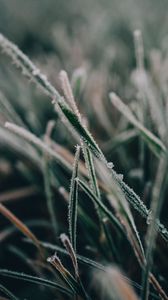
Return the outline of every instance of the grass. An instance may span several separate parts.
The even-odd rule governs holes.
[[[160,78],[159,70],[165,66],[157,65],[146,66],[142,36],[140,31],[134,31],[134,41],[136,65],[131,75],[132,84],[126,81],[125,85],[133,94],[125,99],[122,92],[120,98],[115,92],[110,92],[110,85],[105,92],[98,83],[98,74],[95,75],[96,86],[85,69],[81,68],[74,71],[71,77],[63,69],[59,74],[59,82],[55,85],[32,60],[4,35],[0,34],[1,57],[5,58],[5,65],[15,73],[12,77],[18,86],[24,101],[17,99],[17,93],[9,94],[10,87],[0,93],[0,142],[2,146],[2,161],[0,161],[0,171],[2,175],[2,182],[8,182],[6,191],[0,195],[0,212],[2,216],[2,225],[0,236],[4,261],[1,261],[0,276],[0,293],[9,299],[104,299],[127,300],[168,299],[167,278],[167,248],[168,238],[166,206],[167,182],[167,120],[166,73]],[[16,72],[10,62],[18,68]],[[19,280],[25,284],[20,288]],[[103,79],[107,74],[103,70]],[[27,89],[27,82],[32,82]],[[123,171],[124,176],[118,172]],[[86,102],[87,96],[90,102]],[[120,89],[116,92],[120,94]]]

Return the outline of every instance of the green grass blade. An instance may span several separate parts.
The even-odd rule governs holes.
[[[110,99],[112,103],[115,107],[117,109],[136,127],[139,131],[151,149],[157,156],[161,156],[163,154],[167,154],[167,150],[165,146],[159,138],[158,138],[141,124],[136,118],[133,114],[129,107],[123,103],[121,99],[114,93],[110,93]]]
[[[59,94],[55,88],[50,84],[45,75],[40,72],[39,70],[27,56],[13,43],[1,34],[0,35],[0,44],[1,50],[2,48],[6,55],[10,57],[16,65],[17,67],[21,69],[23,74],[34,80],[44,91],[46,93],[50,96],[54,98],[60,97],[59,96]]]
[[[120,186],[125,195],[125,196],[127,200],[134,209],[139,212],[140,215],[147,220],[149,218],[150,214],[150,212],[140,198],[134,191],[134,190],[129,187],[118,175],[114,170],[110,170],[112,171],[112,175],[113,177]],[[163,224],[162,225],[158,219],[156,222],[157,223],[157,227],[156,227],[161,237],[167,242],[168,242],[168,231]]]
[[[83,264],[91,268],[96,268],[94,269],[100,270],[106,272],[106,267],[100,263],[95,261],[95,260],[89,258],[79,254],[76,254],[78,260],[78,264],[79,263]],[[47,242],[42,242],[42,241],[40,242],[43,247],[49,250],[53,250],[63,255],[68,256],[70,256],[69,255],[68,251],[61,247]],[[135,282],[131,280],[128,280],[128,278],[126,278],[130,283],[133,286],[140,290],[142,290],[142,287],[138,284]],[[158,299],[160,298],[156,295],[152,293],[150,293],[154,298]],[[31,240],[25,239],[26,242],[31,243],[32,243]]]
[[[107,208],[100,200],[100,199],[96,197],[96,196],[88,187],[83,181],[78,178],[76,180],[81,188],[88,196],[93,202],[95,202],[102,211],[109,219],[116,228],[120,230],[120,231],[125,237],[125,234],[122,227],[117,219]]]
[[[40,73],[40,72],[27,56],[20,51],[17,46],[11,42],[1,34],[0,37],[0,46],[2,50],[6,53],[6,55],[10,57],[23,72],[26,75],[31,79],[33,78],[36,83],[41,86],[46,93],[53,99],[59,99],[59,105],[61,100],[60,95],[54,87],[50,83],[44,75]],[[77,118],[72,111],[68,108],[62,100],[62,105],[64,108],[64,113],[78,133],[81,135],[85,142],[89,144],[89,148],[95,153],[95,150],[102,159],[107,164],[106,160],[103,155],[101,151],[97,145],[94,140],[83,127],[80,122],[76,120]],[[116,179],[121,186],[126,195],[126,197],[129,202],[143,217],[147,218],[149,212],[145,206],[140,199],[131,188],[122,181]],[[147,136],[151,146],[155,148],[156,152],[161,154],[166,152],[165,146],[153,134],[148,136],[148,130],[147,132]],[[164,240],[168,241],[168,232],[164,226],[158,221],[158,230]],[[117,178],[117,174],[112,169],[113,176]],[[144,132],[142,127],[140,126],[139,131]],[[136,120],[134,117],[133,122]],[[145,132],[143,136],[146,136]],[[124,107],[125,110],[125,104]],[[139,127],[139,121],[138,124]]]
[[[159,163],[159,164],[152,195],[150,218],[148,221],[149,225],[147,232],[146,240],[147,244],[146,253],[146,263],[143,271],[142,278],[142,285],[143,287],[141,296],[142,300],[147,300],[149,296],[149,289],[150,285],[149,278],[152,267],[153,260],[154,250],[155,247],[157,234],[156,227],[157,226],[156,221],[159,219],[160,213],[162,206],[164,197],[163,196],[163,192],[166,175],[167,169],[167,161],[163,158],[162,157]]]
[[[65,294],[70,295],[72,294],[70,290],[66,288],[59,284],[49,280],[38,277],[37,277],[30,275],[13,271],[8,270],[4,269],[0,269],[0,275],[3,276],[9,277],[24,281],[29,282],[36,284],[40,284],[39,285],[48,287],[57,289],[59,291]]]
[[[50,178],[50,172],[49,165],[47,157],[46,158],[44,154],[43,167],[44,186],[45,192],[47,200],[47,204],[48,210],[52,224],[53,229],[56,236],[57,236],[58,232],[58,226],[56,217],[55,212],[54,197],[53,192],[51,187]]]
[[[9,299],[14,300],[19,300],[19,298],[17,297],[12,293],[5,287],[1,284],[0,285],[0,291],[2,291],[5,295],[9,297]]]
[[[87,129],[87,128],[82,125],[78,117],[68,106],[64,101],[58,101],[58,104],[62,111],[64,115],[68,120],[73,127],[87,145],[96,156],[103,160],[105,160],[104,156],[102,152],[97,144],[90,133]]]
[[[100,193],[97,181],[96,176],[93,160],[92,154],[91,153],[89,149],[83,144],[82,147],[84,155],[86,166],[87,169],[89,174],[90,181],[91,187],[93,191],[98,198],[100,198]]]
[[[76,253],[76,237],[77,219],[78,200],[78,186],[76,180],[75,180],[78,175],[78,164],[80,156],[80,146],[77,146],[75,156],[73,170],[71,181],[70,189],[69,204],[68,214],[69,224],[69,228],[70,240],[73,248]]]

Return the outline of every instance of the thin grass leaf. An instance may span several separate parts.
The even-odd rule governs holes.
[[[69,80],[68,76],[66,72],[67,71],[62,70],[60,73],[60,77],[62,85],[62,88],[64,92],[64,94],[67,100],[68,101],[71,108],[74,112],[80,121],[81,121],[81,116],[77,107],[73,94],[71,86]]]
[[[34,80],[44,91],[46,93],[53,98],[55,98],[60,97],[60,96],[56,89],[50,84],[45,75],[40,72],[40,71],[24,53],[13,43],[1,34],[0,35],[0,46],[4,53],[11,58],[14,63],[15,63],[17,67],[21,69],[24,75],[28,76],[31,80],[33,78]]]
[[[106,267],[100,263],[81,255],[77,254],[77,258],[78,262],[84,264],[88,266],[88,267],[95,268],[104,272],[106,272]],[[165,300],[167,300],[167,297],[164,291],[152,273],[149,274],[150,281],[155,289],[161,297]],[[44,248],[53,250],[59,253],[67,256],[69,253],[64,249],[56,245],[53,245],[53,244],[40,241],[41,244]],[[133,281],[128,280],[128,279],[126,276],[125,278],[131,285],[136,287],[138,289],[142,290],[142,287]],[[151,294],[154,298],[158,299],[158,297],[157,295],[150,292],[150,296]],[[32,243],[32,241],[26,239],[25,241],[29,243]]]
[[[35,246],[36,246],[40,253],[43,258],[43,256],[44,254],[39,242],[35,235],[31,232],[29,228],[21,221],[10,211],[2,204],[0,202],[0,213],[5,217],[21,231],[24,235],[32,240]]]
[[[30,60],[27,56],[23,54],[21,50],[15,45],[7,39],[1,34],[0,37],[0,46],[6,54],[8,56],[12,58],[12,59],[23,72],[31,78],[33,77],[35,80],[52,99],[54,99],[53,104],[55,104],[55,99],[59,98],[59,104],[62,100],[62,105],[65,105],[56,89],[49,83],[46,77],[42,74],[40,72]],[[138,196],[137,196],[133,190],[122,181],[117,178],[117,175],[114,170],[112,170],[113,176],[121,186],[123,190],[126,195],[127,199],[130,203],[143,217],[147,218],[149,212]],[[68,111],[67,115],[67,119],[71,119],[72,116],[72,122],[77,131],[87,140],[87,133],[85,129],[83,129],[81,123],[77,129],[75,125],[79,123],[76,116],[74,116],[73,112],[66,107],[64,109],[64,114],[66,115],[66,111]],[[164,226],[158,222],[158,229],[163,239],[168,240],[168,232]],[[90,145],[91,150],[95,149],[97,154],[97,146],[95,146],[95,142],[92,143],[94,144],[93,149]],[[47,147],[46,151],[51,155],[56,155],[51,152],[51,148],[49,151]],[[102,161],[103,159],[107,166],[107,162],[103,155]],[[102,152],[99,149],[98,153],[101,152],[100,156],[102,157]]]
[[[76,178],[77,183],[78,183],[81,188],[88,196],[91,200],[95,202],[102,211],[109,219],[116,228],[125,236],[125,234],[122,227],[117,219],[106,207],[93,193],[87,186],[83,181],[78,178]]]
[[[59,273],[61,277],[67,285],[71,288],[74,293],[82,297],[84,298],[82,299],[88,300],[89,298],[85,292],[85,291],[82,286],[80,281],[79,278],[75,279],[71,274],[63,265],[61,261],[58,257],[56,253],[55,254],[47,259],[47,261],[53,265]]]
[[[56,253],[50,257],[47,258],[47,262],[54,266],[54,267],[59,273],[64,282],[69,286],[74,293],[79,293],[78,285],[76,280],[75,279],[71,274],[64,266],[59,258]]]
[[[78,165],[80,154],[80,146],[77,145],[74,162],[70,188],[69,205],[68,212],[69,228],[70,240],[73,248],[76,253],[76,236],[77,218],[78,200],[78,186],[76,180],[75,180],[78,175]]]
[[[144,252],[140,237],[137,230],[134,220],[134,219],[125,196],[121,188],[117,182],[112,177],[109,171],[100,161],[96,160],[97,168],[98,173],[102,181],[106,186],[108,190],[107,197],[108,200],[110,204],[113,208],[125,229],[127,233],[127,237],[128,237],[138,260],[141,264],[144,258]],[[120,176],[117,177],[121,180]],[[107,239],[109,240],[108,237],[107,235]]]
[[[158,138],[141,124],[136,118],[133,114],[128,106],[124,104],[120,98],[114,93],[110,93],[110,99],[112,103],[128,120],[138,129],[142,136],[145,140],[153,152],[158,156],[165,154],[167,155],[167,150],[165,146],[159,138]]]
[[[134,41],[136,57],[136,69],[135,73],[140,82],[143,81],[140,79],[144,78],[145,71],[144,66],[144,51],[143,44],[142,35],[140,30],[135,30],[134,33]],[[142,124],[145,124],[147,115],[147,100],[143,90],[142,92],[142,89],[140,85],[138,88],[139,99],[140,98],[139,104],[138,106],[140,110],[139,118]],[[144,142],[146,142],[142,139],[140,139],[139,142],[139,149],[140,155],[139,153],[140,163],[140,167],[142,170],[142,174],[141,181],[143,185],[144,183],[144,170],[145,164],[144,166],[145,160],[145,154],[146,156],[145,150],[145,146]]]
[[[82,255],[76,254],[78,262],[79,263],[86,265],[87,267],[94,268],[101,271],[106,272],[106,266],[102,265],[101,263],[97,262],[94,260],[89,258]],[[55,251],[63,255],[68,256],[69,256],[69,252],[63,248],[59,246],[49,243],[40,241],[41,244],[44,248]],[[142,290],[142,288],[140,285],[126,277],[124,277],[130,284],[140,290]],[[150,293],[154,298],[159,299],[157,295],[152,293]],[[32,243],[30,240],[26,239],[25,238],[25,242]]]
[[[79,99],[82,93],[85,86],[86,80],[86,71],[83,67],[77,69],[73,72],[71,82],[73,92],[75,99]]]
[[[57,103],[61,109],[61,110],[65,116],[71,124],[81,136],[95,154],[104,159],[104,156],[96,143],[87,129],[83,127],[75,113],[70,109],[58,92],[54,87],[50,84],[45,75],[41,74],[40,70],[36,68],[36,67],[32,62],[16,45],[11,42],[1,34],[0,35],[0,46],[6,54],[8,56],[12,58],[12,59],[16,64],[23,72],[26,75],[30,78],[33,78],[38,85],[40,85],[43,89],[53,100],[53,104]]]
[[[5,295],[9,297],[9,299],[14,300],[19,300],[19,298],[17,297],[12,293],[5,287],[1,284],[0,285],[0,291],[2,291]]]
[[[120,262],[119,255],[118,255],[116,247],[114,241],[113,243],[113,238],[111,233],[110,231],[109,224],[110,226],[109,221],[106,217],[102,219],[103,226],[106,237],[110,250],[111,253],[113,258],[114,258],[115,262]]]
[[[71,243],[69,239],[66,235],[67,234],[62,234],[61,233],[60,238],[64,246],[67,251],[67,253],[69,253],[74,269],[76,277],[76,278],[79,277],[79,272],[78,267],[77,258]]]
[[[95,261],[81,255],[77,254],[76,254],[78,261],[78,262],[88,265],[90,267],[96,268],[101,270],[105,270],[103,265]],[[68,256],[69,254],[69,252],[63,248],[59,246],[46,242],[44,242],[40,241],[40,243],[44,248],[55,251],[61,254]],[[25,242],[32,243],[32,241],[28,239],[25,239]]]
[[[103,144],[103,148],[105,151],[109,151],[109,152],[118,150],[118,148],[124,146],[128,143],[129,143],[138,136],[138,133],[136,129],[130,129],[126,130],[122,131],[124,132],[119,133],[115,136],[113,137],[107,142]]]
[[[88,299],[88,296],[85,290],[81,280],[79,274],[78,264],[76,255],[72,246],[69,239],[65,234],[61,234],[61,236],[60,237],[62,242],[70,256],[72,261],[73,267],[74,265],[75,277],[76,279],[81,288],[81,290],[82,290],[84,294],[86,299]]]
[[[64,115],[70,123],[75,129],[78,134],[80,135],[83,140],[95,155],[99,158],[105,161],[105,158],[102,152],[97,144],[90,133],[85,126],[82,125],[80,121],[76,115],[68,106],[65,102],[61,101],[59,101],[58,104],[62,111]]]
[[[16,111],[12,105],[10,101],[8,101],[8,100],[2,92],[0,90],[0,110],[3,114],[4,112],[5,117],[7,117],[9,121],[11,121],[20,125],[21,126],[26,126]]]
[[[51,220],[54,232],[57,237],[58,231],[58,226],[55,211],[55,200],[51,186],[51,180],[50,167],[48,159],[48,157],[45,152],[43,156],[43,172],[44,184],[45,192],[47,200],[47,205]],[[53,129],[55,125],[55,122],[51,121],[50,120],[47,124],[46,132],[45,134],[44,141],[49,147],[50,145],[50,137]]]
[[[44,152],[50,156],[54,159],[59,163],[64,166],[69,170],[71,170],[71,165],[56,152],[51,148],[47,145],[40,139],[30,132],[24,128],[12,123],[6,122],[5,125],[5,127],[9,129],[10,131],[14,133],[31,143],[37,147],[43,152]]]
[[[150,216],[150,212],[140,198],[134,191],[134,190],[129,187],[118,175],[114,170],[111,170],[113,178],[114,178],[121,188],[124,193],[127,200],[134,209],[139,212],[141,216],[147,220]],[[168,231],[163,224],[161,224],[159,220],[156,220],[157,226],[158,227],[156,227],[161,237],[168,243]]]
[[[142,36],[141,31],[137,29],[137,30],[134,31],[134,42],[135,46],[136,60],[137,67],[139,70],[144,69],[144,50]]]
[[[54,204],[55,204],[53,192],[51,187],[50,178],[50,171],[48,162],[46,158],[44,158],[43,166],[44,186],[46,196],[47,200],[47,204],[48,210],[52,224],[53,230],[56,237],[58,233],[58,226],[56,217],[55,212],[55,208]]]
[[[150,219],[148,218],[149,227],[148,227],[146,239],[147,244],[146,255],[146,263],[143,271],[142,278],[142,284],[143,288],[141,296],[142,300],[147,300],[149,296],[150,277],[150,273],[152,268],[153,258],[156,241],[157,234],[156,227],[157,226],[156,221],[159,217],[163,202],[163,189],[166,176],[167,168],[167,160],[166,162],[164,158],[161,158],[159,164],[152,195],[151,209],[150,214]]]
[[[90,181],[91,187],[96,196],[100,199],[100,192],[97,181],[96,176],[93,160],[93,159],[92,155],[90,151],[87,147],[88,146],[82,145],[82,147],[84,155],[86,165],[86,169],[88,170]]]
[[[29,282],[43,286],[47,287],[54,288],[63,293],[68,295],[72,295],[72,294],[71,290],[68,289],[59,284],[49,280],[38,277],[37,277],[30,275],[13,271],[8,270],[4,269],[0,269],[0,275],[3,276],[14,278],[24,281]]]

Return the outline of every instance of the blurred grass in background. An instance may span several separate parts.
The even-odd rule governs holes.
[[[116,171],[124,175],[124,179],[141,197],[145,204],[150,207],[155,177],[158,171],[158,160],[141,141],[136,131],[130,125],[125,118],[121,116],[110,103],[108,93],[114,91],[129,104],[135,114],[144,125],[167,144],[167,128],[168,38],[168,0],[140,0],[100,0],[70,0],[66,1],[60,0],[0,0],[0,32],[17,45],[22,51],[26,53],[57,89],[62,92],[59,74],[62,69],[68,72],[77,103],[88,127],[109,161],[113,161]],[[5,202],[14,213],[33,228],[39,239],[54,243],[60,243],[59,234],[67,231],[67,205],[66,201],[70,183],[71,174],[54,162],[49,167],[53,170],[48,175],[56,203],[55,208],[58,226],[56,236],[52,230],[46,203],[46,192],[42,169],[42,160],[28,143],[20,140],[3,128],[5,121],[11,121],[26,128],[42,139],[46,134],[48,122],[53,119],[55,124],[51,134],[55,149],[72,164],[74,154],[75,138],[71,137],[66,127],[60,120],[46,96],[37,89],[35,85],[26,80],[21,73],[11,65],[10,60],[3,55],[0,55],[0,96],[1,100],[0,129],[0,174],[1,178],[0,187],[1,191],[0,202]],[[112,256],[96,236],[97,248],[92,241],[92,229],[81,221],[78,234],[78,252],[106,264],[115,263],[121,267],[129,277],[141,284],[141,271],[127,243],[117,238],[113,238],[117,246],[117,255],[115,251]],[[20,234],[13,233],[13,229],[4,218],[0,218],[1,229],[0,240],[2,245],[0,251],[0,261],[1,267],[22,272],[32,273],[32,262],[28,260],[33,256],[38,260],[31,245],[22,242]],[[158,238],[158,246],[155,252],[154,274],[160,274],[157,278],[166,291],[167,269],[168,265],[167,256],[167,246]],[[50,291],[35,288],[31,286],[32,296],[26,283],[23,287],[11,280],[3,281],[20,297],[28,299],[55,299]],[[133,33],[138,28],[142,33],[144,48],[145,77],[139,79],[136,74],[137,66]],[[144,246],[145,244],[146,225],[136,211],[132,211]],[[161,213],[161,220],[168,228],[167,213],[167,181],[163,190],[164,203]],[[98,220],[93,208],[83,192],[82,198],[86,203],[83,208],[97,224]],[[14,110],[11,115],[1,108],[6,101],[11,103]],[[108,186],[108,182],[103,182],[103,169],[95,162],[99,180]],[[145,112],[141,106],[141,98],[143,93],[149,102]],[[82,270],[84,282],[88,282],[88,274],[85,265]],[[106,205],[108,196],[107,191],[102,189],[102,198]],[[75,85],[77,76],[82,78],[79,91]],[[35,273],[42,272],[36,265]],[[92,297],[98,297],[96,288]],[[97,227],[94,234],[98,234]],[[87,230],[91,231],[87,237]],[[115,230],[110,228],[114,235]]]

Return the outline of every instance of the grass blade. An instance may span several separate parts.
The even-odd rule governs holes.
[[[9,299],[14,300],[19,300],[19,298],[18,298],[5,287],[1,284],[0,285],[0,291],[2,291],[5,295],[9,297]]]
[[[163,154],[167,154],[167,150],[165,146],[159,138],[158,138],[141,124],[136,118],[133,114],[128,106],[124,104],[120,98],[114,93],[110,93],[110,99],[112,103],[128,120],[138,129],[142,136],[144,138],[151,149],[157,156],[161,156]]]
[[[61,99],[60,95],[57,91],[48,81],[46,77],[42,74],[40,72],[30,60],[27,56],[22,53],[14,44],[7,39],[1,34],[0,37],[0,46],[2,49],[16,64],[29,78],[33,78],[54,101],[59,99],[59,105],[61,109],[61,103],[64,108],[64,114],[71,123],[79,134],[86,140],[89,145],[89,137],[93,143],[93,145],[88,147],[94,152],[95,148],[99,155],[106,164],[106,161],[102,155],[101,151],[95,142],[93,138],[87,135],[87,132],[79,122],[80,125],[78,127],[78,122],[76,121],[76,117],[72,111],[68,107],[68,113],[64,103]],[[122,180],[117,180],[117,174],[112,169],[112,173],[121,187],[125,194],[127,199],[134,208],[139,211],[139,212],[143,217],[147,218],[149,212],[138,196],[137,196],[133,190],[128,187]],[[157,153],[165,153],[165,146],[154,136],[148,136],[148,131],[147,133],[152,149],[153,145]],[[161,234],[162,238],[168,241],[168,232],[164,226],[158,222],[158,230]],[[144,128],[139,128],[142,133]],[[133,121],[137,120],[133,118]]]
[[[55,208],[54,198],[53,191],[51,185],[51,178],[49,161],[48,157],[45,152],[43,155],[43,170],[44,186],[47,202],[48,211],[50,215],[51,223],[52,221],[53,230],[56,236],[57,236],[58,232],[58,226],[56,217]],[[49,121],[47,125],[44,141],[49,147],[50,145],[50,138],[53,128],[55,124],[53,121]]]
[[[149,295],[149,287],[150,281],[149,283],[150,273],[152,268],[154,249],[157,235],[156,226],[157,226],[156,221],[159,217],[163,202],[163,192],[164,182],[166,177],[167,167],[167,161],[163,158],[162,157],[159,163],[159,164],[155,182],[153,189],[152,201],[151,206],[150,219],[148,218],[149,227],[148,227],[146,239],[147,243],[146,256],[146,262],[142,276],[142,284],[143,288],[141,296],[142,296],[142,300],[147,300]]]
[[[2,48],[6,55],[10,57],[16,65],[16,66],[22,70],[22,73],[32,80],[33,79],[44,91],[46,93],[53,98],[56,98],[60,96],[56,89],[50,84],[45,75],[40,72],[39,70],[25,54],[13,43],[1,34],[0,35],[0,47]]]
[[[72,175],[70,188],[69,205],[68,212],[69,228],[70,240],[73,248],[76,253],[76,235],[77,219],[77,215],[78,197],[78,186],[76,180],[75,180],[78,175],[78,165],[80,154],[80,146],[77,145],[74,162],[73,171]]]
[[[72,294],[70,290],[66,288],[59,284],[49,280],[38,277],[37,277],[30,275],[13,271],[2,269],[0,269],[0,275],[3,276],[14,278],[24,281],[29,282],[36,284],[37,284],[48,287],[57,289],[59,291],[68,295],[70,295]]]
[[[94,260],[89,258],[82,255],[76,254],[78,262],[79,263],[83,264],[91,268],[105,272],[106,272],[106,266],[102,265],[101,263],[97,262]],[[63,255],[67,256],[69,255],[68,251],[59,246],[51,244],[51,243],[44,242],[40,241],[41,245],[45,248],[48,249],[53,250]],[[124,277],[130,284],[140,290],[142,290],[142,288],[140,285],[133,281],[128,279],[127,277]],[[150,293],[154,298],[158,299],[158,296],[152,293]],[[27,239],[25,241],[29,243],[31,243],[31,241]]]
[[[65,234],[61,234],[60,238],[63,244],[66,249],[68,254],[70,255],[71,259],[74,269],[76,277],[76,278],[79,277],[79,272],[78,267],[77,258],[71,243],[69,239]]]
[[[4,216],[13,224],[27,237],[31,239],[36,247],[37,247],[42,256],[44,255],[43,252],[43,251],[37,238],[36,237],[25,224],[21,221],[10,211],[2,204],[0,202],[0,213]]]
[[[71,165],[57,153],[51,148],[47,145],[40,139],[30,132],[24,128],[12,123],[8,122],[6,122],[5,125],[5,127],[19,136],[28,141],[37,147],[43,152],[44,152],[49,155],[59,163],[60,163],[64,166],[69,170],[71,170]]]
[[[85,183],[78,178],[76,180],[83,191],[88,195],[91,200],[95,202],[102,211],[110,220],[115,227],[120,230],[121,233],[125,235],[125,234],[122,227],[116,217],[114,216],[113,215],[99,199],[100,198],[97,198],[93,192],[89,189]]]
[[[93,160],[93,159],[92,155],[90,151],[87,147],[88,146],[83,145],[82,147],[84,155],[86,166],[87,171],[88,169],[90,181],[91,187],[93,191],[98,198],[100,198],[100,193],[97,181],[96,176]]]
[[[68,106],[65,102],[61,101],[59,101],[58,104],[61,109],[62,112],[67,119],[74,128],[79,135],[80,135],[83,140],[95,155],[99,158],[103,160],[105,160],[104,156],[102,152],[97,144],[93,138],[91,134],[87,129],[87,128],[82,125],[79,119],[76,115]]]

